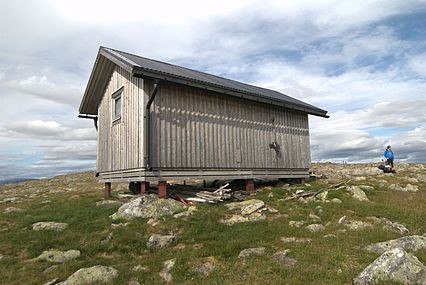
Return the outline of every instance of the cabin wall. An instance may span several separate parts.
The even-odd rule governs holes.
[[[116,66],[113,71],[98,110],[98,145],[97,168],[97,172],[104,172],[127,169],[139,168],[143,166],[143,133],[144,127],[143,123],[144,101],[143,79],[133,77],[131,73],[120,67]],[[113,109],[114,101],[111,96],[116,91],[122,87],[124,88],[121,99],[122,108],[120,120],[113,122]]]
[[[191,88],[166,82],[162,82],[152,107],[151,151],[153,169],[179,169],[183,170],[194,169],[306,169],[310,167],[310,156],[308,114],[292,111],[264,104],[233,97],[204,90]],[[279,153],[268,146],[275,141],[281,146]],[[152,83],[145,80],[145,90],[149,95],[152,90]]]

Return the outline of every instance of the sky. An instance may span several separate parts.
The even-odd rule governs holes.
[[[96,133],[91,120],[78,119],[78,110],[99,46],[105,46],[279,91],[329,111],[330,119],[310,116],[311,151],[313,161],[356,162],[381,161],[385,145],[392,145],[398,162],[426,162],[426,0],[345,1],[337,0],[307,1],[230,0],[184,1],[151,1],[25,0],[0,0],[0,179],[27,177],[48,177],[65,173],[96,169]]]

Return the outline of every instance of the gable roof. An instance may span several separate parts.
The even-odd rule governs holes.
[[[119,65],[130,72],[135,76],[154,78],[218,92],[232,96],[240,97],[269,104],[276,105],[286,108],[298,110],[310,114],[323,117],[327,117],[327,111],[296,99],[276,91],[247,84],[233,80],[175,65],[146,58],[105,47],[100,47],[99,52],[81,103],[79,110],[81,114],[92,115],[97,115],[97,110],[107,84],[115,65]]]

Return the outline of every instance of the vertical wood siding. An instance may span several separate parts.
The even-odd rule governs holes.
[[[98,145],[98,153],[97,166],[98,172],[103,172],[127,169],[138,168],[143,165],[143,110],[144,112],[143,103],[144,99],[143,80],[139,78],[132,77],[130,73],[121,68],[116,66],[109,81],[103,98],[99,106],[98,114],[99,118]],[[122,107],[121,114],[121,118],[118,122],[113,122],[113,109],[114,101],[111,96],[116,91],[122,87],[124,88],[121,97],[121,103]]]
[[[310,154],[308,120],[308,114],[288,110],[224,95],[163,82],[154,101],[152,108],[152,132],[151,136],[152,164],[154,168],[173,169],[265,169],[306,168],[310,167]],[[268,146],[275,141],[281,146],[279,154]],[[150,93],[153,85],[145,80],[145,90]]]

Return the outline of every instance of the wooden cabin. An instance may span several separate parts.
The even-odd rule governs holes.
[[[105,47],[100,48],[79,109],[80,117],[93,119],[98,128],[97,175],[101,182],[106,182],[106,190],[110,192],[110,183],[119,181],[140,182],[142,192],[146,190],[151,181],[159,182],[159,195],[166,196],[166,180],[215,179],[246,179],[248,189],[253,190],[253,179],[274,178],[307,178],[310,165],[310,149],[308,115],[328,117],[326,111],[281,93],[194,70],[146,58]]]

